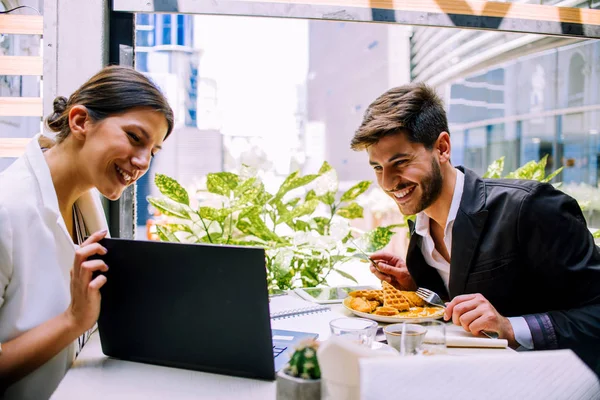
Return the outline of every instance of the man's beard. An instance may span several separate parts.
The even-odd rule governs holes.
[[[422,194],[417,205],[412,209],[403,209],[400,207],[401,212],[405,215],[412,215],[417,214],[431,206],[439,197],[441,194],[443,183],[440,167],[436,159],[433,157],[431,167],[431,173],[425,178],[423,180],[420,185],[422,190]]]

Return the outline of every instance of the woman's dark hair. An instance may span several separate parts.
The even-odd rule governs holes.
[[[129,67],[117,66],[107,66],[100,71],[86,82],[67,99],[61,96],[57,97],[53,103],[53,113],[46,118],[46,124],[49,129],[56,132],[55,142],[60,143],[69,135],[70,131],[68,118],[70,110],[74,105],[82,105],[87,108],[90,118],[95,122],[100,121],[110,116],[123,113],[138,107],[147,107],[163,114],[168,124],[168,130],[165,138],[169,136],[172,131],[174,123],[173,112],[166,98],[152,81],[141,73]]]
[[[362,123],[356,132],[351,142],[351,149],[356,150],[363,150],[379,141],[383,137],[400,133],[405,133],[411,142],[423,144],[427,149],[431,149],[441,132],[449,132],[447,119],[443,104],[434,89],[422,83],[413,83],[394,88],[389,90],[378,98],[367,108]]]

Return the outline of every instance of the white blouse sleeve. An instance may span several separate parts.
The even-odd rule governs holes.
[[[6,288],[11,278],[13,271],[12,253],[13,241],[13,234],[7,210],[0,205],[0,308],[3,305]]]

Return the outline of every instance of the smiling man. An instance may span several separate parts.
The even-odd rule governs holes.
[[[411,84],[389,90],[370,105],[351,143],[353,150],[366,150],[379,185],[397,204],[404,215],[417,214],[416,222],[410,226],[411,239],[406,259],[384,252],[374,253],[371,258],[378,263],[381,273],[371,266],[371,270],[379,279],[388,281],[399,289],[430,288],[449,300],[444,318],[473,333],[496,332],[514,348],[537,349],[571,348],[596,372],[600,375],[600,255],[576,201],[550,185],[532,181],[481,178],[468,169],[451,165],[451,144],[446,115],[441,101],[432,89],[422,84]]]

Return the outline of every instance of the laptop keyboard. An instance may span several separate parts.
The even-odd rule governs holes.
[[[273,357],[277,357],[280,354],[284,352],[287,348],[288,347],[281,347],[274,345],[273,346]]]

